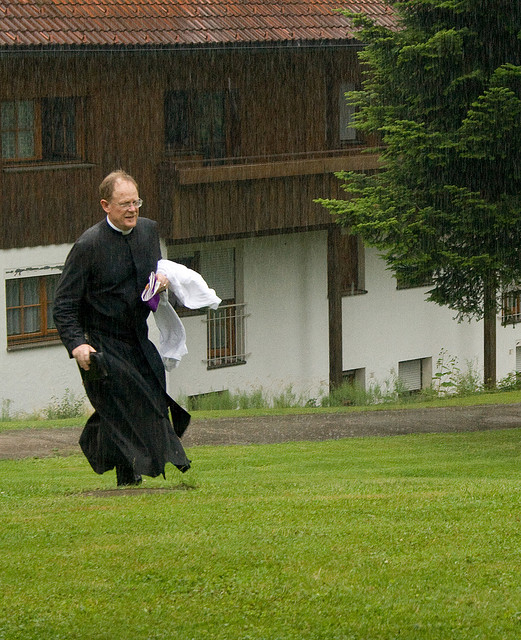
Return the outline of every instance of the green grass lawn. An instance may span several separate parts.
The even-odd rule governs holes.
[[[182,481],[197,488],[154,493],[87,495],[95,489],[113,489],[114,475],[95,476],[81,456],[0,462],[0,640],[170,640],[175,638],[225,640],[400,640],[519,639],[521,629],[521,429],[462,434],[409,436],[239,447],[198,447],[189,451],[195,468],[183,477],[169,466],[167,479],[147,479],[143,488],[173,488]]]

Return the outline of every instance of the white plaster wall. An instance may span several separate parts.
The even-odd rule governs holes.
[[[63,264],[71,245],[51,245],[51,246],[0,251],[0,273],[2,277],[0,289],[0,335],[3,343],[0,348],[0,403],[10,403],[10,410],[13,414],[22,412],[31,414],[39,411],[49,404],[53,396],[59,400],[63,398],[66,389],[77,395],[84,396],[80,375],[74,362],[70,360],[65,348],[59,343],[42,345],[7,351],[7,335],[5,305],[5,278],[6,270],[27,268],[31,267],[38,268]]]
[[[322,231],[251,239],[245,245],[245,292],[251,313],[248,335],[251,352],[252,378],[257,377],[258,384],[276,392],[291,386],[299,393],[316,396],[320,388],[327,384],[329,366],[328,361],[327,242],[327,234]]]
[[[250,391],[261,388],[269,395],[277,394],[292,386],[296,393],[315,398],[327,388],[328,372],[327,235],[324,231],[246,239],[234,243],[243,256],[244,300],[247,304],[246,339],[247,365],[206,371],[206,326],[201,317],[185,318],[189,353],[182,361],[180,367],[169,375],[169,391],[175,397],[226,389]],[[433,375],[442,350],[446,351],[448,358],[455,357],[461,370],[466,371],[469,362],[473,370],[481,375],[483,366],[483,331],[481,322],[456,322],[453,311],[425,301],[426,288],[396,290],[396,282],[374,250],[366,249],[366,295],[343,297],[343,369],[365,369],[367,386],[373,381],[382,384],[398,371],[398,361],[431,357]],[[498,317],[497,352],[497,374],[499,380],[514,370],[516,344],[521,342],[521,326],[502,328]]]
[[[483,322],[457,322],[454,318],[455,312],[425,300],[427,288],[396,290],[396,280],[386,269],[375,250],[366,249],[366,294],[343,298],[343,356],[344,370],[366,368],[366,384],[376,381],[380,384],[388,378],[392,370],[397,371],[399,361],[432,357],[433,375],[436,371],[436,362],[443,348],[449,356],[457,357],[460,370],[466,371],[470,362],[473,370],[482,376],[483,362]],[[515,343],[521,340],[521,327],[501,327],[498,317],[497,342],[497,375],[499,380],[515,369]]]
[[[248,316],[246,320],[247,364],[208,371],[206,367],[206,327],[204,315],[184,318],[189,352],[178,368],[167,375],[169,391],[175,398],[224,389],[250,391],[262,388],[267,395],[277,395],[292,386],[294,391],[307,397],[317,397],[327,386],[328,370],[327,237],[326,232],[306,232],[234,241],[242,266],[239,281]],[[450,310],[425,302],[425,289],[396,290],[395,282],[374,250],[366,250],[366,295],[343,298],[343,370],[366,368],[366,381],[385,381],[401,360],[432,357],[433,369],[442,348],[457,358],[463,370],[468,359],[477,371],[482,372],[482,323],[456,323]],[[0,350],[0,402],[11,401],[11,411],[31,413],[43,409],[54,397],[61,399],[67,389],[83,396],[80,374],[61,343],[7,351],[5,311],[0,315],[0,335],[4,345]],[[71,245],[54,246],[0,251],[0,272],[4,278],[7,269],[62,265]],[[497,348],[498,380],[514,370],[516,345],[521,343],[521,326],[502,328],[498,323]],[[5,286],[0,286],[0,306],[5,310]],[[156,342],[158,336],[155,324],[151,321],[151,336]]]
[[[292,387],[295,393],[312,397],[327,384],[328,372],[327,277],[326,234],[322,232],[309,232],[247,239],[235,242],[236,251],[241,254],[243,299],[246,304],[246,350],[247,364],[208,371],[206,367],[206,326],[199,317],[182,318],[187,334],[188,354],[177,369],[169,374],[169,391],[175,397],[228,389],[232,391],[262,389],[267,396],[277,395]]]

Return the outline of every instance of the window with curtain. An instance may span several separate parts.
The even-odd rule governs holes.
[[[56,286],[59,278],[59,274],[34,277],[8,279],[5,281],[6,295],[7,339],[8,346],[35,342],[39,342],[58,339],[57,331],[52,318],[52,308]]]
[[[83,100],[75,97],[60,97],[31,100],[23,100],[1,101],[0,106],[0,134],[1,156],[4,161],[66,161],[82,159],[84,147]]]

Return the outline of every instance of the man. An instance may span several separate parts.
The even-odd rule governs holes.
[[[166,394],[165,372],[160,355],[148,338],[147,318],[150,309],[141,299],[141,294],[161,257],[159,238],[155,221],[139,217],[139,209],[142,204],[135,179],[121,170],[108,175],[100,185],[101,205],[107,217],[83,233],[68,254],[56,293],[53,316],[61,339],[70,354],[78,363],[88,397],[95,410],[87,422],[80,439],[81,448],[95,472],[101,474],[115,467],[118,486],[139,485],[142,475],[164,476],[165,462],[171,462],[184,472],[191,466],[179,439],[189,423],[190,416]],[[165,276],[158,274],[162,291],[169,286]],[[173,430],[168,414],[169,408],[174,426]]]

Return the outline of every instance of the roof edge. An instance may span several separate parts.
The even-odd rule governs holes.
[[[256,49],[261,50],[274,49],[351,48],[363,48],[365,44],[353,38],[334,40],[330,39],[322,40],[295,40],[236,42],[227,42],[184,44],[140,45],[62,45],[58,44],[48,45],[0,45],[0,55],[7,54],[40,53],[115,53],[177,51],[185,52],[203,50],[247,50]]]

